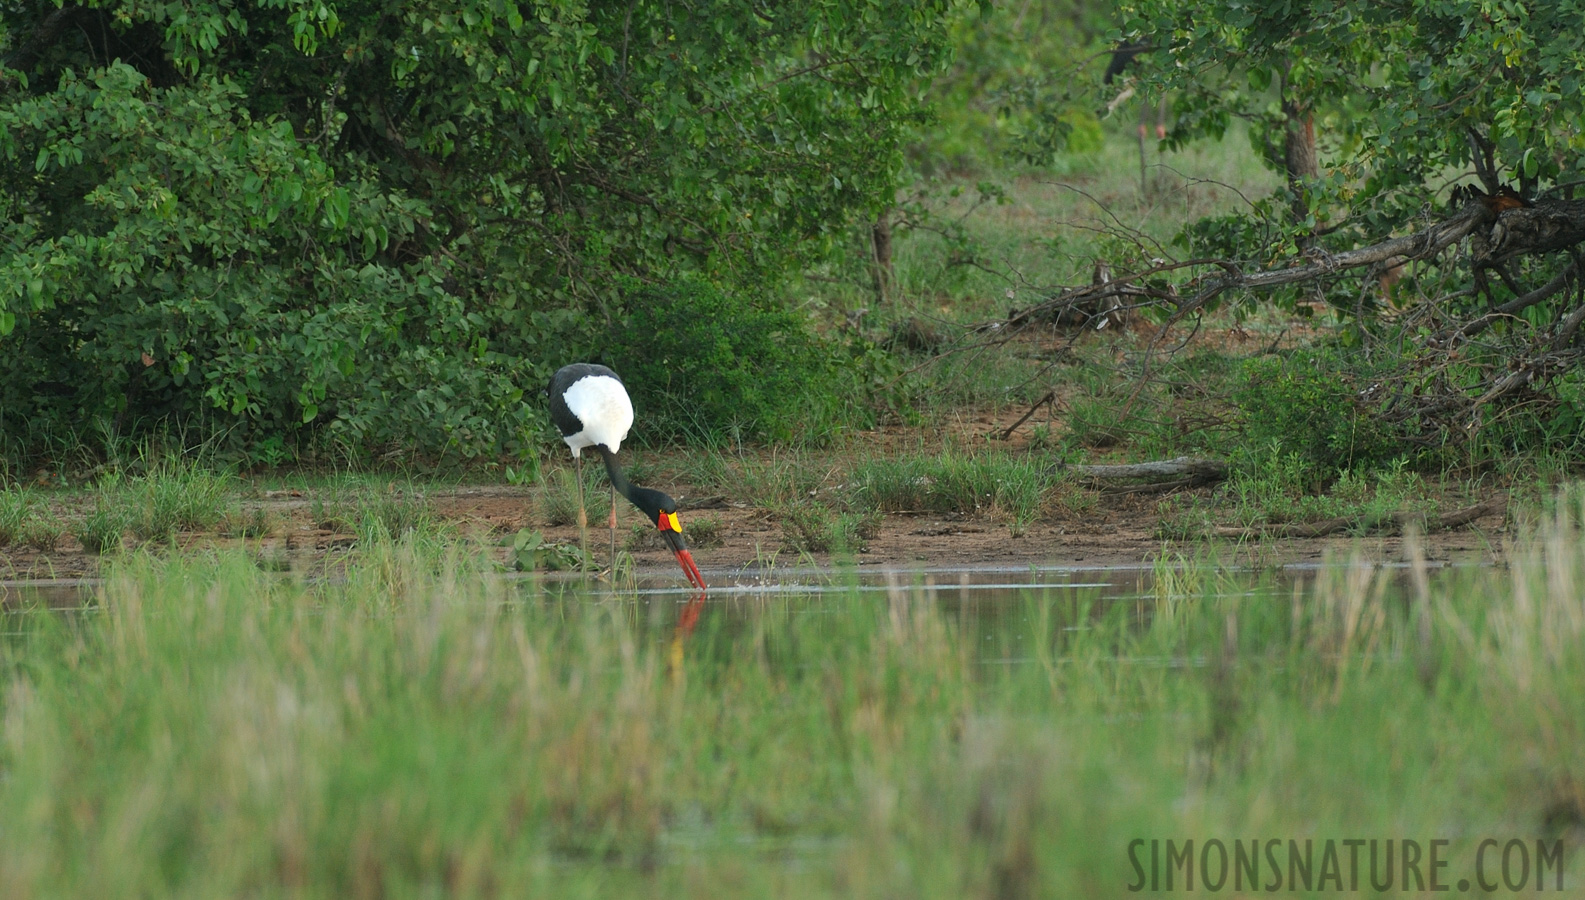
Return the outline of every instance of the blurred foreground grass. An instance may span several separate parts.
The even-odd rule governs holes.
[[[1585,505],[1570,499],[1512,553],[1510,567],[1448,572],[1336,566],[1294,592],[1244,593],[1249,577],[1207,566],[1160,574],[1153,597],[1105,602],[1070,589],[1031,593],[1011,606],[977,612],[923,599],[912,590],[710,604],[686,643],[671,633],[680,602],[539,594],[481,571],[471,546],[405,538],[360,550],[344,583],[308,586],[262,572],[246,556],[128,557],[116,563],[94,609],[72,613],[26,610],[0,620],[0,897],[687,897],[706,896],[956,897],[1123,896],[1137,877],[1128,857],[1130,840],[1369,839],[1449,840],[1443,884],[1468,876],[1481,838],[1577,839],[1585,803]]]

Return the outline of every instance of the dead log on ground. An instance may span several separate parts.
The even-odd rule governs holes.
[[[1336,517],[1310,523],[1286,523],[1255,528],[1219,527],[1214,530],[1215,536],[1233,538],[1310,538],[1328,536],[1356,528],[1366,523],[1365,516]],[[1486,516],[1506,513],[1508,496],[1498,495],[1478,504],[1432,517],[1426,518],[1417,513],[1406,513],[1395,515],[1389,521],[1399,532],[1412,524],[1425,531],[1444,530],[1464,526]]]
[[[1181,487],[1198,486],[1223,480],[1228,476],[1229,465],[1222,461],[1184,456],[1175,459],[1132,464],[1100,465],[1075,465],[1068,468],[1091,482],[1085,486],[1114,493],[1163,492]],[[1151,484],[1120,486],[1104,485],[1099,482],[1125,479],[1155,479]]]

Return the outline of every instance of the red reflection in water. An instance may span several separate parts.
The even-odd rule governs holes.
[[[696,626],[701,613],[706,596],[705,591],[701,591],[687,603],[679,614],[676,630],[678,638],[685,638],[690,635]]]
[[[702,611],[706,594],[701,590],[681,610],[669,649],[668,656],[669,668],[672,679],[676,681],[683,678],[684,646],[696,626]]]

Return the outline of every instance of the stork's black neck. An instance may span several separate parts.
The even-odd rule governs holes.
[[[621,470],[616,454],[603,445],[595,445],[594,449],[601,455],[610,481],[616,491],[625,497],[636,507],[645,513],[651,525],[654,525],[658,514],[662,512],[672,513],[676,511],[676,503],[671,497],[660,491],[636,486],[632,484]]]

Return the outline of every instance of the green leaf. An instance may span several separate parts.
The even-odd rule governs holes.
[[[327,219],[331,227],[337,230],[345,229],[349,221],[350,215],[350,194],[343,188],[336,188],[329,193],[325,200],[325,207]]]

